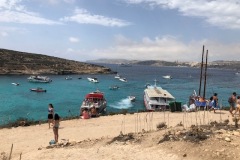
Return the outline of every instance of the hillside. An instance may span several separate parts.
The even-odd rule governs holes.
[[[0,49],[0,74],[97,74],[99,73],[104,74],[111,73],[110,69],[102,66],[84,63],[71,60],[68,60],[60,58],[38,54],[28,53],[10,50],[4,49]]]
[[[101,59],[97,60],[93,60],[88,62],[97,63],[106,63],[115,64],[119,64],[124,63],[122,64],[140,65],[159,66],[169,66],[186,67],[200,67],[201,65],[200,61],[198,62],[183,62],[173,61],[175,62],[156,60],[143,60],[145,61],[135,60],[117,59]],[[234,70],[240,70],[240,61],[225,61],[221,60],[223,61],[218,61],[208,62],[208,68],[229,69]]]

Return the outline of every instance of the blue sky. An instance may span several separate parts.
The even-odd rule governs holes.
[[[0,48],[42,54],[74,60],[81,61],[92,60],[102,58],[120,58],[132,60],[151,60],[182,61],[201,61],[202,46],[209,50],[209,60],[240,60],[240,0],[0,0]]]

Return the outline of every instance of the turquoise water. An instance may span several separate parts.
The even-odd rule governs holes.
[[[104,64],[108,67],[115,71],[118,71],[120,75],[128,79],[128,83],[122,82],[114,78],[115,75],[70,75],[74,78],[71,80],[65,80],[66,76],[58,75],[52,75],[48,76],[54,81],[48,84],[31,83],[27,81],[28,75],[20,76],[0,76],[0,125],[16,119],[20,117],[24,117],[36,120],[43,120],[47,119],[48,104],[51,103],[54,105],[55,111],[59,113],[62,117],[79,115],[79,108],[85,95],[90,92],[94,91],[98,89],[104,93],[108,103],[107,106],[107,112],[118,112],[122,109],[127,109],[132,112],[136,112],[144,109],[143,102],[143,93],[146,83],[154,84],[154,79],[158,80],[161,87],[168,90],[177,100],[186,103],[190,95],[195,89],[198,93],[199,83],[199,79],[200,69],[183,67],[159,67],[143,66],[119,67],[116,65]],[[234,71],[213,69],[208,69],[207,88],[206,97],[210,97],[214,92],[218,93],[219,100],[222,105],[226,106],[229,95],[234,91],[239,93],[240,81],[240,76],[236,76]],[[40,93],[32,92],[28,89],[37,87],[41,87],[48,90],[46,93]],[[101,83],[95,84],[87,81],[87,77],[97,77]],[[130,95],[136,96],[136,102],[130,102],[126,97]],[[108,88],[112,85],[117,85],[121,88],[118,90],[111,90]],[[173,78],[172,80],[163,79],[162,76],[170,74]],[[20,83],[20,86],[15,86],[10,83]],[[78,79],[80,77],[83,79]]]

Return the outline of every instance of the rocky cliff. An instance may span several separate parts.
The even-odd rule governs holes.
[[[4,49],[0,49],[0,74],[106,74],[111,73],[110,69],[102,66],[75,61],[49,56],[38,54],[28,53],[10,50]]]

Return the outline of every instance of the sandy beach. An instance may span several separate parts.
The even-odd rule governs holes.
[[[221,138],[215,135],[210,135],[209,138],[198,143],[188,142],[183,140],[173,141],[166,141],[159,143],[163,136],[172,132],[180,134],[189,129],[191,125],[208,125],[213,121],[222,122],[229,120],[229,126],[233,126],[233,122],[228,111],[217,111],[217,113],[200,111],[200,112],[185,113],[183,112],[174,113],[170,112],[147,112],[123,115],[105,116],[86,120],[80,119],[69,120],[60,122],[59,135],[59,145],[49,147],[49,141],[53,139],[53,130],[48,128],[48,124],[43,124],[25,127],[5,128],[0,130],[1,142],[0,150],[2,160],[9,155],[13,143],[12,159],[20,159],[27,160],[42,159],[46,160],[55,159],[61,160],[70,159],[144,159],[161,159],[165,160],[192,159],[224,159],[237,158],[240,154],[236,152],[239,147],[239,130],[226,128],[225,130],[221,129]],[[164,121],[168,127],[159,130],[156,125]],[[229,155],[232,145],[234,154]],[[230,141],[225,140],[228,136]],[[215,129],[214,132],[218,131],[220,129]],[[119,136],[121,132],[123,136]]]

